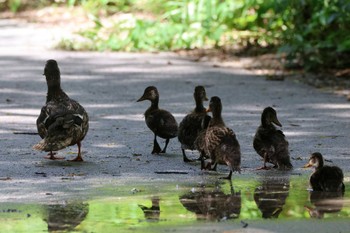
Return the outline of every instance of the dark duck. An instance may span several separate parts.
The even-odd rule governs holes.
[[[183,155],[184,162],[189,162],[193,161],[187,158],[185,151],[186,149],[191,150],[195,150],[195,145],[194,143],[200,132],[206,129],[211,118],[211,117],[207,115],[206,109],[203,105],[203,101],[207,101],[208,100],[204,86],[196,86],[193,95],[195,100],[196,106],[192,112],[185,116],[179,125],[178,140],[180,141]]]
[[[240,150],[240,146],[235,134],[232,129],[226,127],[221,115],[222,111],[222,106],[221,99],[216,96],[211,98],[209,105],[208,112],[212,112],[212,117],[209,123],[208,127],[205,132],[198,137],[195,143],[199,151],[206,156],[211,157],[211,162],[205,167],[212,170],[216,170],[217,164],[226,164],[230,168],[230,172],[228,176],[223,179],[231,179],[233,171],[237,171],[240,172],[241,154]],[[201,164],[202,170],[204,167],[204,158],[202,155]],[[214,164],[213,168],[210,167]]]
[[[65,148],[69,146],[77,144],[78,148],[78,153],[76,158],[70,161],[83,161],[81,154],[81,143],[88,131],[89,126],[88,121],[88,115],[84,108],[76,101],[69,98],[67,94],[61,89],[60,76],[60,71],[57,62],[54,60],[47,60],[44,72],[46,79],[48,90],[46,101],[46,104],[42,107],[41,112],[36,122],[39,135],[42,139],[39,143],[33,146],[33,149],[50,152],[46,158],[54,160],[63,158],[56,157],[54,152]]]
[[[289,144],[284,135],[282,131],[277,129],[274,124],[278,126],[282,127],[282,124],[278,120],[276,111],[272,107],[268,107],[263,110],[261,118],[261,124],[258,128],[254,137],[253,146],[256,152],[262,157],[264,162],[263,167],[258,169],[269,169],[266,165],[268,162],[273,164],[275,168],[282,170],[287,170],[292,169],[292,165],[290,161],[289,150]]]
[[[313,190],[314,191],[337,192],[345,192],[345,187],[343,182],[344,176],[342,171],[339,167],[335,166],[330,166],[324,165],[324,162],[322,154],[318,152],[314,152],[316,153],[311,154],[310,158],[308,162],[303,168],[312,167],[316,170],[314,172],[310,178],[310,185]]]
[[[157,88],[153,86],[150,86],[145,89],[144,93],[141,98],[136,101],[138,102],[146,100],[151,101],[151,106],[144,112],[146,125],[149,127],[154,134],[154,144],[152,154],[166,153],[166,150],[170,139],[176,137],[178,132],[178,126],[176,121],[173,115],[169,112],[165,110],[159,108],[159,94]],[[162,150],[157,141],[157,136],[166,139],[165,146]]]

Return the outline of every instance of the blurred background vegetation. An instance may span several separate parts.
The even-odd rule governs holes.
[[[342,69],[350,67],[350,0],[204,0],[54,0],[49,1],[41,0],[0,0],[2,11],[20,12],[29,9],[38,9],[49,6],[63,6],[69,8],[78,7],[82,8],[93,22],[93,26],[77,32],[84,40],[78,40],[70,38],[62,39],[59,45],[60,48],[71,50],[124,51],[166,51],[198,49],[221,49],[225,50],[238,47],[243,48],[257,47],[261,51],[276,52],[282,54],[287,58],[286,66],[295,67],[301,67],[311,71],[326,69]]]

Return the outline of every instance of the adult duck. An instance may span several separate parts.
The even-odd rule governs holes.
[[[178,125],[173,115],[169,112],[165,110],[159,108],[159,93],[156,87],[150,86],[145,89],[144,94],[136,101],[138,102],[148,100],[151,102],[151,106],[144,112],[146,125],[149,127],[154,134],[154,144],[152,154],[166,153],[166,150],[170,139],[176,137],[178,132]],[[157,136],[162,137],[160,138],[166,139],[165,146],[162,150],[157,141]]]
[[[183,118],[179,125],[178,140],[180,140],[183,157],[184,162],[189,162],[193,161],[187,158],[185,151],[186,149],[191,150],[195,150],[195,145],[194,143],[200,132],[206,129],[211,118],[211,117],[207,115],[206,109],[203,105],[203,102],[208,100],[204,86],[196,86],[193,95],[195,100],[196,106],[194,110]]]
[[[345,192],[345,187],[343,182],[344,176],[342,171],[339,167],[335,166],[330,166],[324,165],[324,162],[322,154],[318,152],[314,152],[316,153],[312,153],[308,162],[303,168],[313,167],[315,169],[314,173],[310,176],[310,185],[314,191],[338,192]]]
[[[88,115],[84,108],[76,101],[72,99],[62,90],[61,85],[60,71],[57,62],[54,60],[48,60],[45,65],[44,74],[45,75],[48,89],[46,101],[46,104],[42,107],[41,112],[36,122],[39,135],[43,139],[37,144],[33,146],[33,149],[50,152],[46,158],[53,160],[63,158],[56,157],[54,152],[76,144],[78,147],[78,153],[76,158],[70,161],[83,161],[81,154],[81,143],[87,133],[89,128],[88,119]]]
[[[262,167],[258,169],[269,169],[266,165],[267,162],[272,163],[274,167],[282,170],[287,170],[292,169],[292,165],[290,161],[289,150],[289,144],[284,135],[282,131],[277,129],[274,124],[278,126],[282,127],[282,124],[278,120],[276,111],[272,107],[268,107],[263,110],[261,117],[261,124],[258,128],[255,135],[253,142],[253,146],[256,152],[262,157],[264,162]]]
[[[198,143],[200,148],[205,155],[211,157],[211,163],[209,163],[209,166],[212,170],[216,170],[217,164],[225,164],[230,168],[230,172],[228,176],[223,179],[231,179],[233,171],[237,171],[240,172],[241,154],[240,150],[240,146],[235,134],[232,129],[226,127],[221,114],[222,112],[222,107],[221,98],[215,96],[210,99],[209,107],[207,111],[212,113],[212,117],[210,121],[207,129],[205,133],[204,139],[199,139],[203,143]],[[204,157],[202,156],[201,164],[203,169],[204,165]],[[211,168],[211,164],[213,167]]]

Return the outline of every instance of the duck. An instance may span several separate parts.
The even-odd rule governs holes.
[[[255,150],[263,159],[263,167],[257,169],[260,170],[262,169],[267,170],[271,168],[266,166],[268,162],[273,164],[274,168],[278,168],[280,170],[289,170],[293,168],[293,165],[291,164],[289,152],[289,144],[285,136],[282,131],[276,128],[275,125],[282,127],[282,125],[278,119],[277,116],[276,110],[271,107],[266,107],[263,111],[261,117],[261,125],[257,129],[253,141],[253,146]]]
[[[323,156],[320,152],[313,152],[310,157],[308,163],[303,166],[304,168],[313,167],[315,170],[311,176],[309,182],[311,187],[313,191],[336,192],[340,192],[344,193],[345,189],[345,186],[343,182],[344,177],[343,172],[339,167],[335,166],[330,166],[324,165],[324,161]]]
[[[153,149],[151,153],[154,154],[166,153],[166,150],[169,143],[170,139],[177,137],[178,133],[178,125],[176,120],[172,114],[168,111],[159,108],[159,92],[155,86],[149,86],[144,90],[144,94],[136,101],[139,102],[146,100],[148,100],[151,102],[151,106],[144,112],[145,120],[146,124],[150,130],[154,133],[154,142]],[[161,138],[166,139],[165,145],[163,149],[161,149],[157,141],[157,136]]]
[[[231,180],[232,174],[235,170],[240,173],[241,156],[240,145],[235,134],[233,130],[227,127],[224,122],[222,116],[222,105],[221,100],[218,96],[214,96],[210,98],[209,107],[206,112],[212,112],[212,117],[206,130],[201,136],[196,143],[197,147],[198,146],[200,153],[210,157],[211,161],[207,166],[204,166],[204,156],[201,156],[201,169],[205,168],[207,169],[216,170],[217,164],[225,164],[229,167],[230,171],[229,175],[221,178]]]
[[[187,114],[179,124],[178,139],[181,144],[182,153],[184,162],[193,162],[186,156],[185,149],[191,150],[195,150],[195,145],[194,143],[196,139],[201,131],[205,131],[211,118],[208,114],[207,116],[206,108],[203,105],[203,101],[208,101],[205,88],[202,86],[196,86],[193,94],[196,105],[195,109],[191,113]]]
[[[76,144],[78,147],[78,152],[76,158],[69,161],[83,161],[81,154],[81,143],[87,134],[89,127],[89,120],[88,115],[84,108],[76,101],[72,99],[62,90],[61,85],[60,69],[59,68],[56,60],[51,59],[46,62],[44,70],[44,77],[45,75],[48,90],[46,99],[46,103],[41,109],[40,115],[38,117],[36,122],[38,133],[42,139],[41,141],[33,146],[33,149],[43,151],[50,152],[45,158],[53,160],[60,159],[64,158],[56,157],[54,152]]]

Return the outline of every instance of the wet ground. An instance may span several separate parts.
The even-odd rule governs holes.
[[[30,25],[21,25],[14,21],[0,21],[0,62],[1,66],[0,81],[0,228],[8,232],[44,232],[48,231],[85,232],[286,232],[306,231],[321,232],[349,232],[350,196],[350,175],[349,147],[350,105],[343,97],[320,91],[291,79],[280,81],[266,81],[264,77],[256,76],[241,68],[220,68],[208,63],[200,63],[179,57],[172,53],[144,54],[65,52],[50,50],[48,45],[60,34],[53,28],[49,30]],[[159,156],[151,155],[153,136],[144,123],[143,113],[150,104],[146,102],[135,103],[149,84],[157,86],[160,93],[160,106],[174,114],[178,122],[193,108],[193,90],[196,85],[205,85],[208,96],[218,95],[222,99],[224,120],[236,133],[242,149],[242,173],[234,175],[231,183],[217,179],[229,172],[225,166],[219,166],[219,173],[199,171],[199,163],[185,164],[182,160],[180,145],[177,140],[171,140],[167,154]],[[42,73],[46,59],[56,59],[61,69],[63,89],[86,108],[90,117],[90,130],[83,144],[85,163],[43,160],[45,154],[31,149],[39,140],[36,130],[35,121],[45,100],[46,86]],[[274,106],[289,142],[294,169],[290,172],[266,171],[255,171],[263,163],[253,149],[252,142],[255,131],[260,122],[261,111],[267,106]],[[325,155],[328,164],[340,166],[344,170],[347,189],[344,197],[315,194],[311,196],[308,191],[308,178],[311,171],[302,169],[310,153],[318,150]],[[76,155],[77,147],[71,147],[58,153],[70,160]],[[188,152],[191,158],[198,158],[198,153]]]

